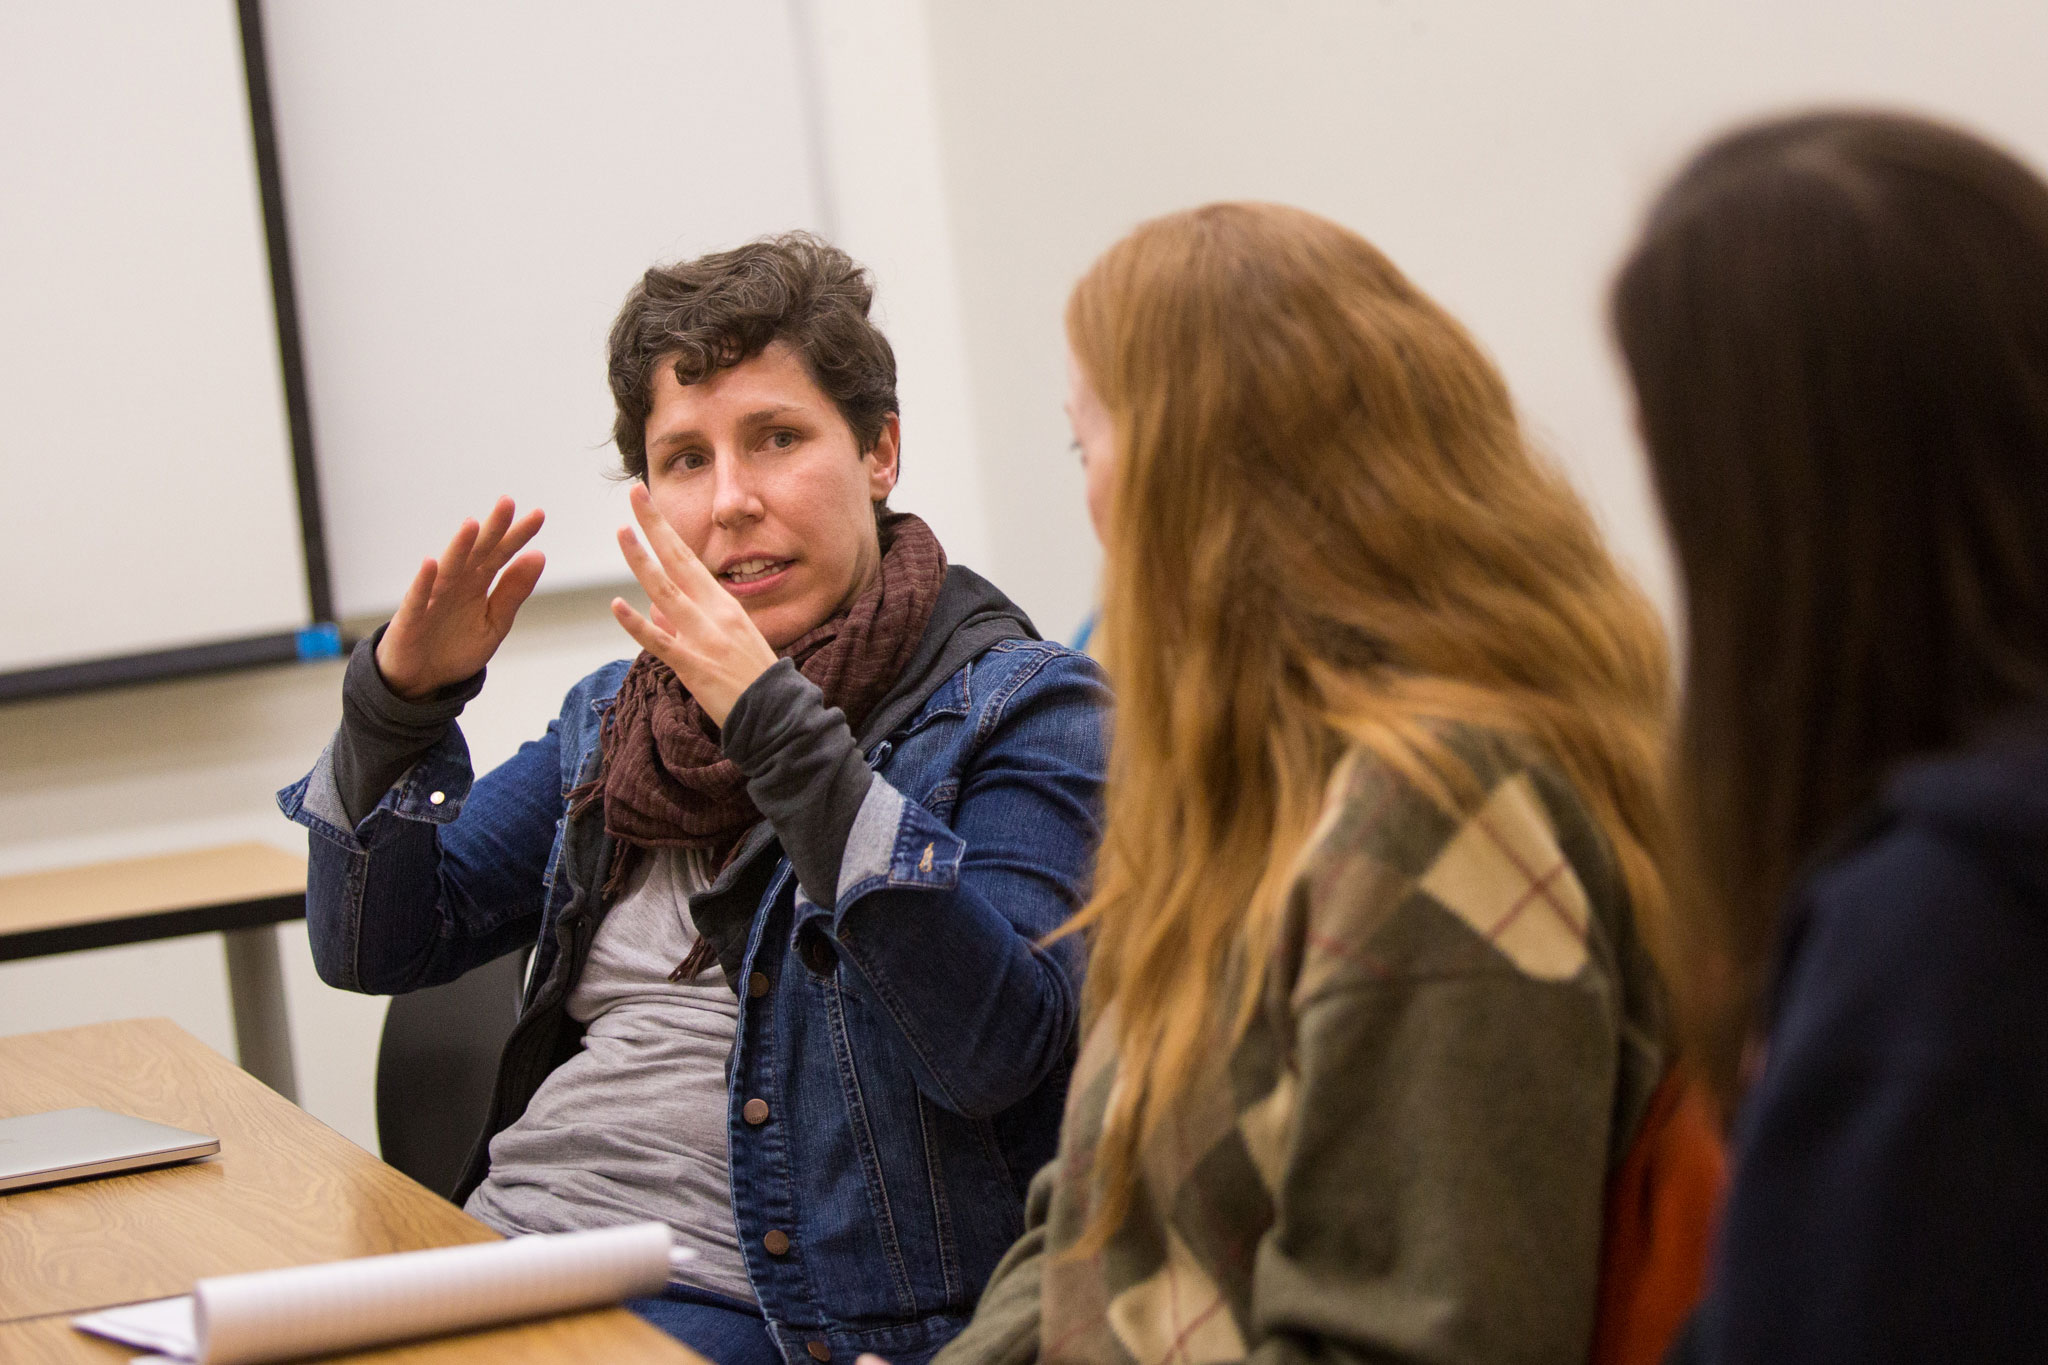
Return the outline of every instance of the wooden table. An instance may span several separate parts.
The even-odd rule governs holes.
[[[592,1365],[707,1365],[706,1361],[626,1311],[614,1308],[377,1350],[319,1357],[320,1365],[559,1365],[563,1362],[587,1362]],[[0,1360],[9,1365],[124,1365],[147,1352],[78,1333],[64,1315],[0,1324]]]
[[[138,1352],[74,1332],[68,1316],[118,1304],[188,1293],[199,1277],[497,1239],[497,1234],[283,1100],[166,1019],[128,1021],[0,1039],[0,1117],[92,1104],[220,1137],[221,1153],[198,1163],[0,1195],[0,1362],[126,1362]],[[335,1359],[449,1365],[455,1362],[591,1360],[705,1365],[702,1359],[627,1312],[614,1309]]]
[[[305,916],[306,860],[302,857],[257,842],[0,878],[0,962],[207,932],[223,933],[238,1051],[243,1067],[289,1100],[297,1098],[281,966],[272,925]]]

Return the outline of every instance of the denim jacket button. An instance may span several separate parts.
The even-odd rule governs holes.
[[[770,1109],[765,1100],[757,1097],[747,1100],[741,1109],[742,1117],[748,1124],[758,1126],[766,1122],[770,1115]]]
[[[429,795],[429,800],[432,805],[439,806],[445,803],[447,798],[445,792],[441,791],[434,791]]]
[[[818,976],[831,976],[837,969],[837,953],[822,931],[811,925],[807,925],[798,933],[797,944],[798,956],[808,970]]]
[[[790,1248],[790,1239],[786,1233],[778,1229],[774,1229],[765,1234],[763,1241],[763,1246],[771,1255],[780,1256],[786,1254]]]
[[[815,1361],[826,1362],[830,1360],[832,1354],[828,1345],[821,1341],[814,1340],[806,1344],[806,1351]]]
[[[748,979],[748,994],[750,998],[758,999],[768,995],[770,988],[769,978],[762,972],[752,972]]]

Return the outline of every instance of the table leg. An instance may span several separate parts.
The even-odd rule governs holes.
[[[296,1081],[291,1049],[282,969],[274,924],[224,932],[227,972],[240,1066],[289,1101],[297,1103]]]

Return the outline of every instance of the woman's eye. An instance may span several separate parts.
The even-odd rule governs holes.
[[[672,468],[681,471],[694,471],[706,467],[710,462],[708,457],[701,451],[686,451],[681,453],[671,462]]]
[[[795,446],[799,442],[796,432],[785,430],[781,430],[770,434],[770,444],[773,448],[786,450]]]

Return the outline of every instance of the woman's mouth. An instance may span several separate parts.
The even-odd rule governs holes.
[[[753,557],[735,561],[723,568],[717,576],[728,589],[737,590],[765,585],[787,571],[793,561],[760,557]]]

